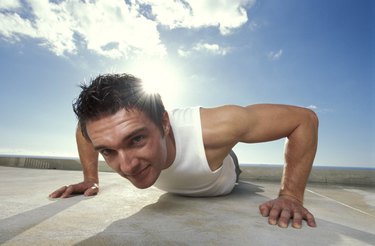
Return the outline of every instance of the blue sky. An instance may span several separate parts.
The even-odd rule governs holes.
[[[319,146],[315,165],[375,167],[374,42],[374,7],[370,0],[321,0],[311,1],[289,0],[281,1],[259,0],[229,0],[225,1],[201,0],[169,1],[133,0],[80,1],[66,0],[1,0],[0,5],[0,63],[1,79],[0,102],[0,154],[76,157],[74,133],[76,120],[71,108],[71,103],[79,92],[78,84],[99,74],[114,72],[127,72],[157,84],[168,108],[195,106],[211,107],[226,104],[244,105],[259,103],[272,103],[291,104],[310,108],[317,112],[320,119]],[[283,162],[283,140],[275,142],[249,145],[241,144],[235,148],[241,163],[252,163],[279,164]]]

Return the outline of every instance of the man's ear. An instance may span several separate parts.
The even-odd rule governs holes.
[[[170,133],[171,129],[171,127],[168,113],[166,110],[163,114],[163,118],[162,120],[164,135],[168,135]]]

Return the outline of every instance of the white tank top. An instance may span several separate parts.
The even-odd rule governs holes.
[[[168,168],[162,171],[154,186],[167,192],[190,196],[215,196],[224,195],[230,193],[235,185],[236,179],[235,166],[232,159],[229,155],[224,159],[223,164],[219,169],[212,172],[207,161],[203,141],[200,114],[200,107],[193,107],[195,108],[177,109],[169,112],[169,116],[176,144],[176,156],[172,165]]]

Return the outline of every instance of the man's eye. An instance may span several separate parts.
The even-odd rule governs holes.
[[[99,152],[104,156],[109,156],[111,154],[111,150],[107,149],[104,149]]]
[[[144,136],[138,136],[134,138],[133,138],[132,142],[135,144],[140,143],[144,138]]]

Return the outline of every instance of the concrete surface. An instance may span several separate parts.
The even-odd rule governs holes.
[[[276,196],[278,189],[278,184],[243,179],[232,194],[223,197],[209,198],[189,198],[167,194],[155,188],[139,190],[113,172],[100,172],[100,194],[95,197],[87,198],[80,196],[64,199],[49,200],[46,195],[63,185],[81,181],[82,175],[80,171],[69,171],[7,167],[0,167],[0,244],[5,245],[351,245],[375,245],[375,192],[373,187],[368,187],[309,184],[305,197],[305,205],[315,216],[318,224],[318,228],[308,228],[305,223],[302,229],[282,229],[268,224],[266,218],[261,217],[258,211],[258,205]]]

